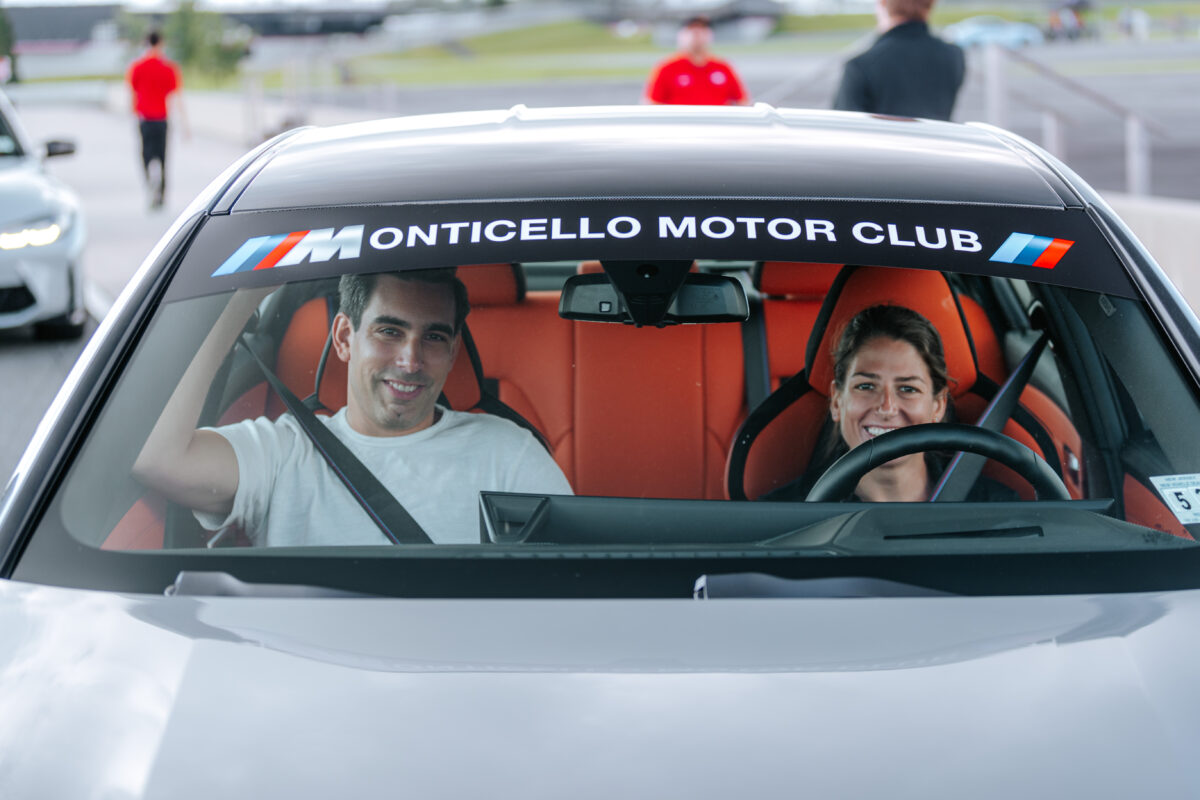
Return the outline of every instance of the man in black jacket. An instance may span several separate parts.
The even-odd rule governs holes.
[[[927,21],[934,0],[877,0],[876,13],[881,34],[871,48],[847,62],[833,105],[834,109],[949,120],[964,77],[965,59],[961,48],[943,41],[930,33]]]

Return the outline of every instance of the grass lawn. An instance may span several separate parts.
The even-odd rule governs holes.
[[[582,20],[570,20],[510,31],[504,31],[401,52],[366,55],[349,59],[343,64],[326,63],[306,65],[305,84],[328,87],[348,78],[358,84],[427,85],[535,82],[555,80],[644,78],[655,61],[669,54],[669,49],[656,45],[646,29],[622,38],[606,26]],[[721,46],[720,53],[734,58],[742,54],[766,54],[793,51],[801,40],[806,51],[835,51],[874,29],[873,15],[854,14],[850,15],[786,15],[776,35],[762,43]],[[970,16],[986,14],[1045,24],[1045,10],[1019,8],[1003,5],[962,7],[937,5],[932,22],[936,29]],[[1141,5],[1159,24],[1182,16],[1200,20],[1200,1]],[[186,74],[185,83],[194,88],[227,88],[236,84],[237,78],[219,79],[200,74]],[[1120,7],[1105,5],[1092,13],[1093,21],[1111,22]],[[264,88],[277,89],[285,83],[281,70],[263,75]]]

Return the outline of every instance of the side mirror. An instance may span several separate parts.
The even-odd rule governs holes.
[[[76,151],[76,147],[74,141],[53,140],[45,142],[45,153],[46,157],[51,157],[74,154]]]

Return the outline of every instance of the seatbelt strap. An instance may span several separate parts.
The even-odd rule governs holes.
[[[327,335],[319,360],[314,381],[313,392],[302,400],[304,406],[314,412],[328,410],[319,397],[320,385],[331,348],[333,339],[333,328],[334,320],[338,310],[337,302],[334,296],[330,295],[326,297],[326,308],[329,325]]]
[[[250,345],[243,335],[238,341],[253,358],[269,383],[334,473],[389,540],[394,544],[432,544],[432,540],[396,499],[361,462],[270,369]]]
[[[1047,333],[1043,333],[997,392],[974,425],[1000,433],[1012,415],[1041,355],[1049,341]],[[965,499],[981,472],[987,460],[983,455],[958,452],[946,469],[932,493],[930,500],[938,502],[960,501]]]
[[[460,332],[462,344],[472,365],[480,391],[480,399],[473,407],[488,413],[511,421],[531,433],[534,437],[549,453],[553,454],[552,448],[542,432],[515,410],[499,399],[498,382],[484,377],[482,360],[468,326],[464,323]],[[494,391],[489,389],[489,382],[497,387]]]
[[[743,280],[749,307],[749,315],[741,325],[744,373],[747,407],[752,412],[771,392],[766,332],[762,299],[749,280]]]

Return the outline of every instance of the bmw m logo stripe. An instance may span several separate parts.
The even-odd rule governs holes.
[[[286,251],[302,237],[304,232],[300,232],[300,237],[296,234],[254,237],[248,240],[236,251],[213,273],[213,277],[274,266]],[[278,252],[289,242],[283,252]]]
[[[1008,238],[990,258],[989,261],[1053,269],[1073,244],[1074,241],[1013,232]]]
[[[217,277],[236,273],[298,264],[307,259],[313,262],[327,261],[335,256],[339,259],[358,258],[360,254],[364,227],[359,225],[345,227],[336,232],[333,228],[297,231],[285,234],[252,237],[244,242],[211,276]]]

